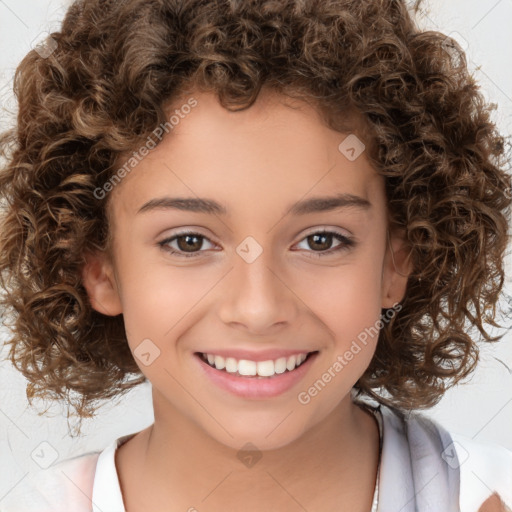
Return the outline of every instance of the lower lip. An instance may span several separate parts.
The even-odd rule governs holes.
[[[305,376],[319,352],[314,352],[300,366],[292,371],[286,371],[281,374],[275,374],[274,376],[261,378],[255,377],[240,377],[222,370],[217,370],[205,362],[199,354],[193,354],[199,362],[202,370],[212,382],[221,388],[243,398],[262,399],[275,397],[284,393],[292,388]]]

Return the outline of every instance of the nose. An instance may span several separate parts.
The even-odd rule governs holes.
[[[287,276],[282,266],[272,260],[272,251],[260,249],[255,245],[240,245],[234,257],[234,267],[228,275],[220,292],[221,296],[218,314],[221,320],[227,325],[236,326],[254,335],[260,335],[271,334],[280,325],[292,324],[299,313],[300,301],[286,281]]]

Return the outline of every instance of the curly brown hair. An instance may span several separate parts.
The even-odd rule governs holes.
[[[485,322],[497,327],[496,308],[504,282],[503,259],[507,244],[511,199],[505,140],[491,120],[491,112],[467,66],[465,55],[455,41],[438,32],[420,30],[404,0],[78,0],[69,7],[59,31],[50,34],[57,46],[49,56],[32,49],[17,67],[13,86],[20,106],[15,127],[1,135],[0,150],[5,159],[0,174],[0,198],[4,203],[1,230],[0,270],[5,318],[11,318],[10,360],[28,380],[27,397],[66,398],[82,418],[94,412],[94,402],[116,396],[145,381],[129,349],[122,315],[104,316],[91,307],[81,276],[86,254],[98,250],[111,254],[108,200],[98,200],[94,192],[113,176],[119,156],[138,148],[158,126],[167,121],[166,106],[188,90],[215,92],[224,108],[243,111],[254,103],[262,87],[314,102],[328,125],[342,131],[341,114],[354,111],[362,118],[372,166],[385,178],[388,209],[393,229],[403,230],[414,266],[400,310],[381,328],[374,358],[354,389],[388,405],[405,410],[429,407],[438,402],[444,391],[472,372],[478,360],[478,344],[467,331],[475,325],[485,341],[499,341],[484,329]]]

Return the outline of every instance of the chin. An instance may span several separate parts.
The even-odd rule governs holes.
[[[213,432],[209,429],[205,432],[214,440],[223,445],[238,451],[249,443],[261,451],[274,450],[282,448],[300,439],[304,432],[304,426],[297,423],[296,413],[290,414],[291,410],[286,413],[280,415],[279,419],[271,419],[263,420],[261,417],[257,420],[244,419],[239,416],[234,423],[229,424],[225,420],[221,423],[229,433],[220,427]]]

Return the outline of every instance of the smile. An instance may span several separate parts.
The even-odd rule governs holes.
[[[198,352],[194,353],[194,359],[198,362],[200,373],[216,388],[245,399],[263,400],[279,396],[298,387],[300,382],[306,377],[319,354],[319,350],[311,352],[300,352],[290,355],[275,354],[282,357],[271,359],[261,353],[252,357],[262,359],[257,361],[241,357],[242,353],[238,354],[239,359],[225,355]]]
[[[238,360],[232,357],[224,357],[219,355],[202,353],[200,354],[203,360],[213,368],[238,376],[245,377],[273,377],[274,375],[292,371],[301,366],[312,352],[306,352],[286,357],[282,357],[274,360],[258,361],[243,359]]]

